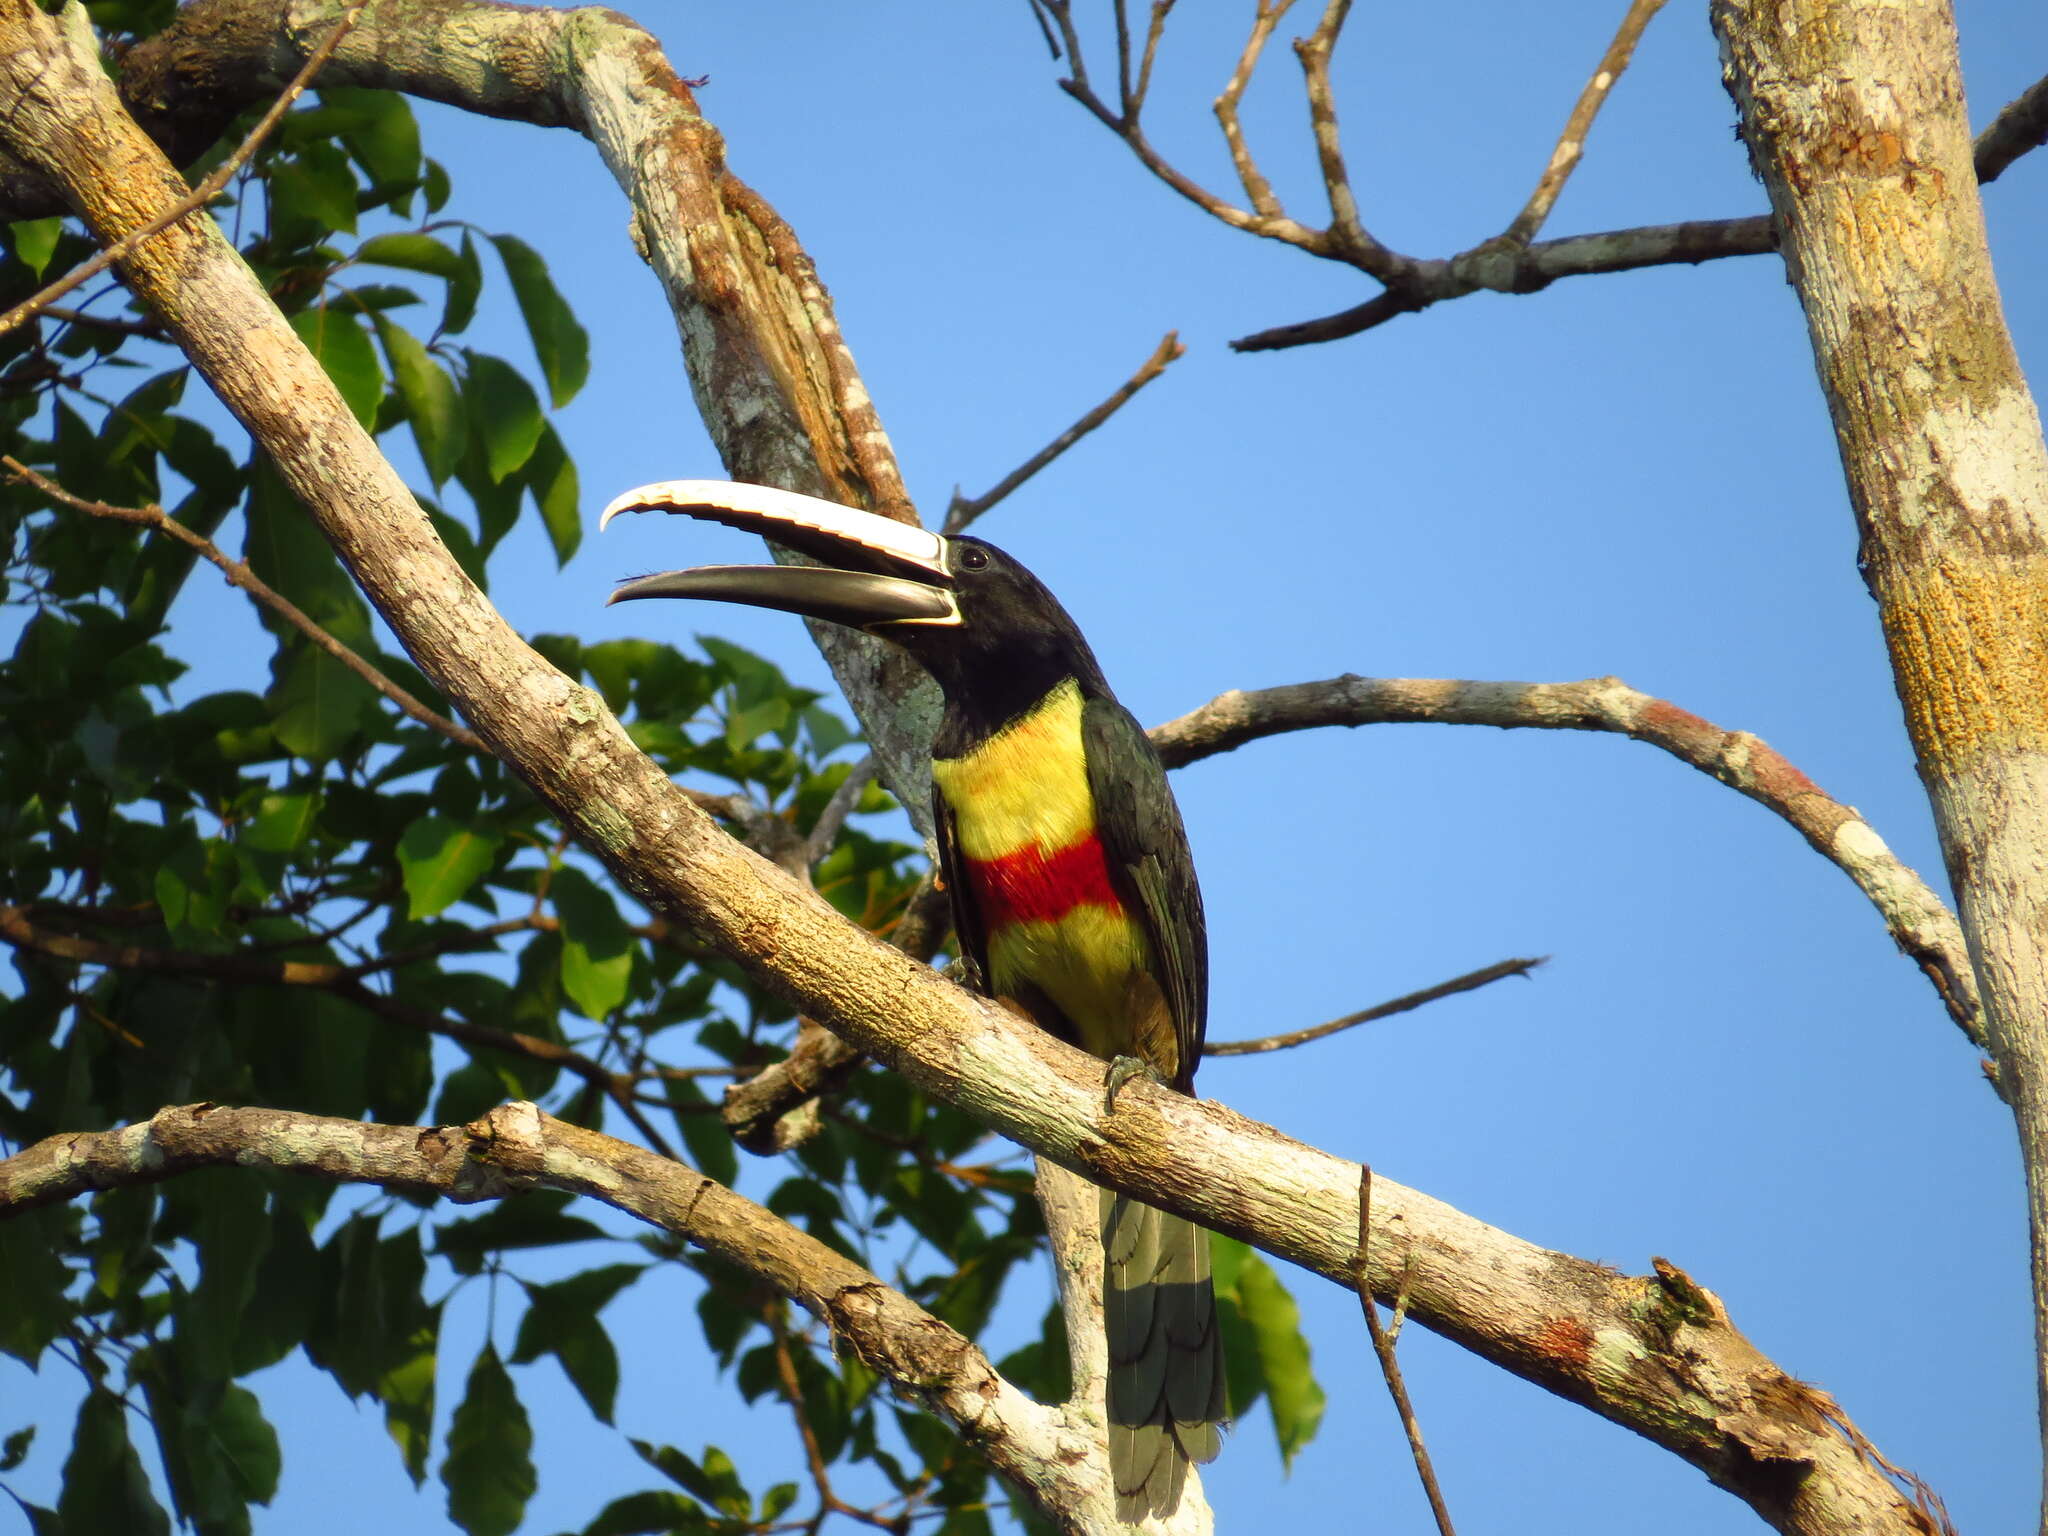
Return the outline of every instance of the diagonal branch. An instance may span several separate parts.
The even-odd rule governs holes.
[[[1125,98],[1120,112],[1104,103],[1091,84],[1068,0],[1043,0],[1042,9],[1059,27],[1071,73],[1059,85],[1123,141],[1151,174],[1225,225],[1293,246],[1309,254],[1351,265],[1380,283],[1384,291],[1339,313],[1261,330],[1231,342],[1234,351],[1266,351],[1335,340],[1482,290],[1518,294],[1536,293],[1561,278],[1775,251],[1777,241],[1768,215],[1648,226],[1532,243],[1581,157],[1594,120],[1662,0],[1632,0],[1601,63],[1580,95],[1531,197],[1503,233],[1447,258],[1412,258],[1380,244],[1362,229],[1339,142],[1327,62],[1348,7],[1346,0],[1330,0],[1311,36],[1297,41],[1316,152],[1332,210],[1330,226],[1318,229],[1288,218],[1244,141],[1238,107],[1271,33],[1294,0],[1259,0],[1250,34],[1214,109],[1248,206],[1240,207],[1198,185],[1163,156],[1138,126],[1138,103]],[[2048,78],[2009,105],[1977,140],[1975,165],[1981,183],[1992,181],[2020,156],[2048,141]],[[1147,52],[1156,47],[1163,13],[1156,10]]]
[[[1583,155],[1585,139],[1614,84],[1624,72],[1645,29],[1666,0],[1633,0],[1606,52],[1582,92],[1530,198],[1505,231],[1505,239],[1526,246],[1543,226],[1564,186]]]
[[[1610,677],[1555,684],[1346,677],[1228,694],[1150,732],[1168,766],[1183,765],[1269,735],[1309,728],[1387,723],[1440,723],[1613,732],[1655,745],[1771,809],[1797,829],[1813,848],[1848,874],[1876,908],[1896,942],[1927,974],[1957,1025],[1979,1050],[1987,1049],[1974,973],[1960,927],[1945,904],[1854,809],[1830,797],[1780,754],[1749,732],[1731,732]]]
[[[963,530],[1103,423],[1186,352],[1176,332],[1169,331],[1139,369],[1110,395],[979,498],[964,498],[955,490],[942,530],[949,536]]]
[[[1204,1057],[1243,1056],[1273,1052],[1312,1042],[1362,1024],[1393,1016],[1458,993],[1474,990],[1506,977],[1527,975],[1536,967],[1545,963],[1546,957],[1506,960],[1348,1015],[1301,1030],[1246,1040],[1206,1043],[1203,1050]]]
[[[258,1167],[465,1203],[500,1199],[534,1188],[590,1197],[691,1243],[803,1307],[830,1328],[833,1338],[907,1398],[944,1418],[1050,1517],[1095,1509],[1094,1522],[1061,1520],[1062,1528],[1109,1532],[1107,1472],[1076,1455],[1059,1412],[1033,1402],[998,1372],[973,1342],[853,1261],[728,1188],[635,1146],[556,1119],[529,1103],[513,1103],[463,1127],[377,1126],[280,1110],[199,1105],[163,1109],[150,1119],[118,1130],[55,1135],[0,1163],[0,1218],[87,1193],[153,1183],[204,1167]]]

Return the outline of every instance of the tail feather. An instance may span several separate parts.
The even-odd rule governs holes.
[[[1226,1418],[1226,1392],[1211,1276],[1208,1232],[1193,1224],[1107,1190],[1102,1192],[1102,1228],[1105,1257],[1105,1318],[1109,1349],[1108,1410],[1110,1460],[1120,1520],[1134,1522],[1151,1513],[1169,1513],[1178,1503],[1189,1463],[1207,1463],[1217,1455]]]

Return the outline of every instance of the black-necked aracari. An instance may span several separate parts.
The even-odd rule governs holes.
[[[801,495],[722,481],[672,481],[635,489],[611,503],[603,521],[630,510],[686,513],[757,533],[820,564],[694,568],[623,582],[610,601],[662,597],[714,599],[778,609],[857,628],[902,646],[939,682],[946,704],[931,763],[941,871],[952,901],[958,946],[978,989],[1020,1010],[1055,1035],[1107,1060],[1135,1058],[1190,1095],[1205,1033],[1207,962],[1203,906],[1182,822],[1159,759],[1143,730],[1113,696],[1081,632],[1051,593],[1013,558],[977,538],[945,536]],[[1124,1521],[1177,1507],[1189,1464],[1214,1458],[1227,1411],[1206,1231],[1134,1200],[1103,1191],[1110,1464]]]

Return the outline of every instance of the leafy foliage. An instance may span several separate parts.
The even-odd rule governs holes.
[[[701,1081],[747,1076],[788,1051],[796,1024],[787,1007],[620,895],[501,764],[410,718],[274,610],[245,605],[180,543],[0,485],[12,654],[0,667],[0,715],[35,728],[0,733],[0,881],[13,967],[0,1042],[0,1138],[10,1145],[142,1119],[167,1104],[209,1099],[392,1122],[467,1120],[515,1095],[566,1119],[648,1137],[663,1123],[709,1177],[734,1181],[740,1162]],[[476,1536],[517,1530],[542,1468],[520,1392],[550,1357],[599,1421],[614,1420],[622,1364],[603,1309],[652,1270],[687,1271],[702,1334],[736,1393],[794,1409],[824,1465],[866,1461],[888,1481],[892,1513],[943,1509],[945,1532],[987,1529],[991,1484],[979,1461],[936,1423],[888,1407],[875,1379],[733,1276],[659,1234],[624,1240],[563,1197],[532,1195],[475,1213],[223,1170],[0,1222],[0,1349],[31,1366],[63,1358],[89,1380],[55,1509],[21,1505],[37,1536],[187,1528],[234,1536],[275,1493],[288,1452],[245,1378],[296,1353],[378,1408],[415,1484],[437,1469],[455,1525]],[[399,96],[326,88],[283,127],[236,186],[222,222],[367,428],[416,455],[433,524],[478,582],[521,517],[536,518],[563,563],[581,538],[577,472],[546,411],[570,401],[589,374],[588,339],[530,245],[447,217],[451,189]],[[386,646],[367,605],[272,470],[190,389],[189,367],[103,289],[73,317],[0,335],[0,448],[90,502],[162,507],[202,537],[239,529],[252,571],[378,672],[445,714],[427,680]],[[943,1319],[979,1335],[1043,1236],[1028,1177],[967,1118],[872,1070],[852,1079],[818,1135],[777,1166],[767,1204],[816,1237],[879,1268]],[[537,635],[535,646],[597,689],[667,772],[755,802],[761,823],[808,832],[849,774],[854,728],[763,659],[711,638],[694,654],[667,644]],[[633,1442],[656,1482],[595,1512],[586,1534],[760,1527],[793,1506],[796,1481],[751,1489],[726,1451]],[[1320,1404],[1286,1294],[1256,1258],[1240,1259],[1227,1290],[1245,1387],[1270,1398],[1288,1455],[1312,1433]],[[852,919],[886,932],[915,884],[916,850],[851,826],[813,872],[820,890]],[[261,691],[190,687],[172,621],[200,605],[249,630],[269,669]],[[487,1339],[435,1441],[443,1312],[470,1285],[485,1286],[514,1334],[508,1355]],[[92,249],[75,223],[47,218],[7,229],[0,304],[13,304]],[[465,340],[493,281],[488,245],[530,340],[539,378]],[[1066,1391],[1057,1313],[1004,1367],[1033,1392]],[[102,0],[94,17],[116,31],[160,27],[167,2]],[[560,1064],[558,1047],[640,1085],[621,1105]],[[0,1424],[0,1477],[27,1457],[35,1427]],[[870,787],[857,813],[891,809]]]

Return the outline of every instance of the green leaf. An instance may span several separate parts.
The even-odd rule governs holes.
[[[341,148],[327,142],[314,140],[298,147],[291,158],[278,158],[271,163],[268,173],[272,191],[273,222],[284,224],[311,224],[316,232],[326,230],[353,233],[357,224],[356,179]]]
[[[561,983],[570,1000],[587,1017],[601,1021],[626,1000],[632,965],[633,935],[618,910],[616,899],[573,865],[556,869],[548,891],[562,924]]]
[[[295,656],[282,657],[284,676],[268,697],[275,714],[273,733],[277,742],[287,751],[312,761],[326,761],[338,756],[360,727],[375,713],[378,696],[372,688],[339,660],[308,645],[299,648]]]
[[[486,466],[492,482],[502,482],[526,463],[539,441],[544,424],[539,402],[527,380],[502,359],[465,349],[468,369],[464,392],[472,429],[484,448]]]
[[[36,1427],[32,1425],[7,1435],[5,1442],[0,1442],[0,1473],[11,1471],[19,1467],[25,1460],[36,1433]]]
[[[618,1355],[607,1330],[597,1320],[602,1309],[623,1287],[638,1278],[646,1266],[623,1264],[594,1269],[550,1285],[527,1285],[530,1305],[521,1322],[511,1361],[521,1364],[552,1353],[598,1419],[612,1424],[619,1373]]]
[[[587,380],[589,368],[589,337],[553,283],[543,259],[534,249],[512,235],[492,236],[506,268],[548,386],[553,406],[559,409],[573,399]]]
[[[367,604],[316,525],[266,458],[259,457],[250,466],[245,553],[255,573],[289,599],[318,625],[341,642],[359,651],[369,648],[373,636]],[[259,613],[271,633],[296,645],[302,644],[297,630],[265,608]]]
[[[427,212],[435,213],[445,206],[451,191],[450,180],[445,169],[438,161],[428,158],[424,163],[422,182]]]
[[[552,426],[546,425],[526,466],[525,478],[554,549],[558,566],[565,566],[580,544],[582,537],[580,487],[576,468]]]
[[[753,1503],[739,1480],[729,1456],[716,1446],[706,1446],[701,1463],[672,1446],[658,1446],[636,1438],[628,1442],[646,1462],[685,1490],[728,1515],[741,1519],[750,1518]]]
[[[383,394],[384,380],[374,347],[365,329],[343,307],[323,305],[291,315],[290,324],[332,379],[352,413],[366,429],[373,424]]]
[[[125,1408],[119,1398],[102,1389],[93,1389],[80,1407],[70,1455],[64,1465],[57,1511],[64,1530],[74,1533],[120,1533],[124,1536],[169,1536],[169,1519],[150,1491],[148,1479],[128,1435]]]
[[[499,833],[477,830],[431,814],[412,823],[399,840],[397,855],[409,904],[409,917],[416,920],[438,914],[463,897],[493,865],[503,840]]]
[[[408,231],[382,234],[364,240],[356,249],[355,257],[358,262],[383,265],[458,281],[463,276],[463,261],[455,250],[431,235]]]
[[[283,854],[296,850],[312,832],[317,819],[318,799],[310,793],[273,793],[262,796],[255,815],[244,822],[239,840],[243,846],[259,852]]]
[[[1309,1344],[1301,1330],[1299,1308],[1269,1264],[1256,1253],[1247,1253],[1236,1276],[1235,1292],[1239,1311],[1253,1335],[1284,1467],[1313,1438],[1320,1424],[1327,1399],[1312,1373]]]
[[[398,393],[403,402],[423,464],[437,489],[452,474],[461,451],[463,425],[460,394],[454,381],[416,337],[380,313],[374,319]]]
[[[36,1210],[0,1222],[0,1349],[34,1369],[44,1349],[58,1336],[74,1311],[64,1295],[72,1276],[58,1257],[59,1226],[57,1212]]]
[[[56,249],[62,230],[63,219],[60,215],[39,219],[18,221],[8,226],[15,255],[40,280]]]
[[[700,1505],[682,1495],[659,1489],[649,1489],[613,1500],[584,1531],[581,1536],[667,1536],[713,1530],[716,1526]]]
[[[462,1403],[454,1410],[441,1477],[448,1490],[449,1516],[470,1536],[508,1536],[518,1527],[538,1483],[531,1460],[532,1434],[528,1418],[494,1345],[487,1343],[471,1371]]]
[[[474,316],[483,281],[482,263],[471,235],[466,229],[459,249],[460,275],[450,281],[440,331],[444,335],[458,334],[467,329]],[[429,161],[428,189],[430,200],[432,196],[432,176],[441,170],[436,162]]]
[[[435,1233],[435,1252],[463,1274],[479,1274],[487,1257],[501,1252],[604,1239],[607,1235],[601,1226],[566,1209],[570,1197],[551,1192],[529,1191],[496,1204],[478,1216],[446,1222]]]

